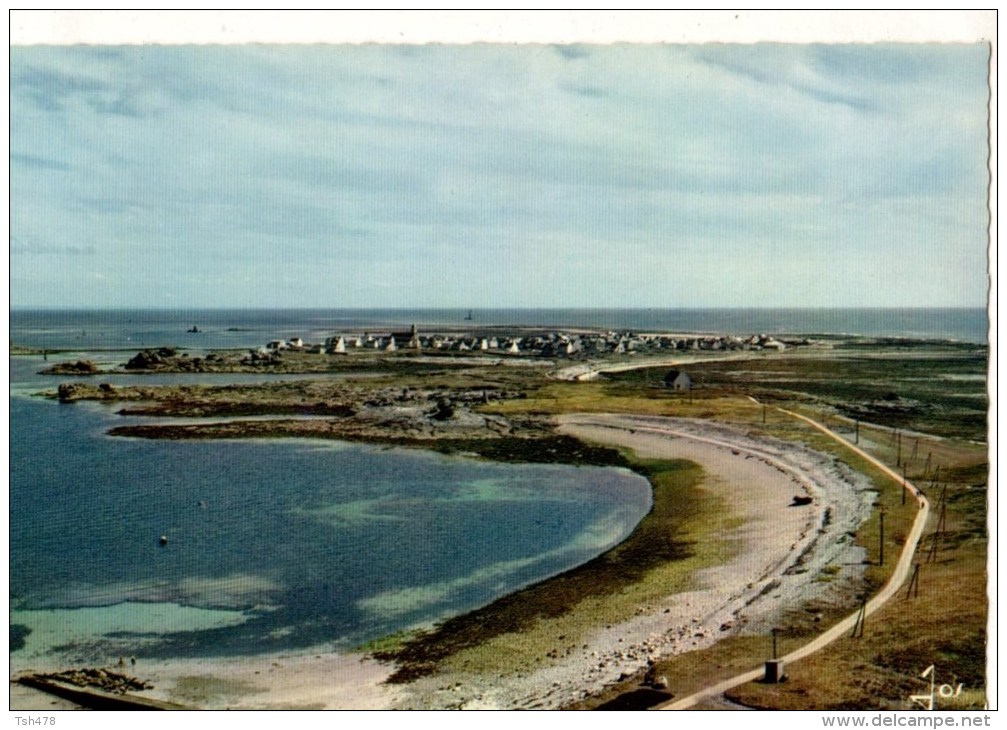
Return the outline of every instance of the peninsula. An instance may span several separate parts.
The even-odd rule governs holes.
[[[399,334],[338,334],[324,342],[274,341],[243,351],[189,351],[170,346],[136,353],[116,367],[73,358],[49,364],[45,372],[65,379],[45,395],[63,402],[97,401],[113,406],[128,422],[109,431],[113,436],[152,439],[310,438],[368,442],[475,455],[496,461],[616,465],[634,470],[651,480],[654,507],[625,541],[582,566],[439,624],[363,646],[356,655],[288,655],[276,659],[269,678],[258,674],[263,662],[250,657],[211,661],[167,660],[147,668],[145,696],[208,707],[590,708],[655,706],[762,664],[770,633],[787,649],[807,643],[880,589],[895,566],[881,556],[899,554],[916,514],[915,501],[904,502],[904,488],[841,443],[857,444],[923,488],[944,515],[928,526],[922,546],[921,590],[910,613],[885,605],[859,641],[841,641],[789,667],[787,684],[746,683],[706,703],[775,708],[902,706],[925,642],[935,644],[944,662],[970,689],[960,706],[983,706],[985,603],[950,607],[939,598],[950,585],[983,591],[986,541],[985,347],[953,342],[824,337],[710,336],[600,332],[447,332],[425,335],[413,330]],[[158,382],[163,374],[252,374],[278,377],[239,383]],[[318,680],[352,664],[360,667],[334,686]],[[830,440],[799,414],[839,436]],[[851,661],[861,667],[854,676],[841,671]]]

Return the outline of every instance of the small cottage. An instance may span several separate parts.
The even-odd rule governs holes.
[[[690,377],[684,371],[674,370],[670,370],[666,375],[664,379],[664,386],[676,391],[687,391],[691,389],[692,382]]]

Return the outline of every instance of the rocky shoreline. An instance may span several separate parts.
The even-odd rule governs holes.
[[[499,401],[523,398],[523,392],[486,384],[482,387],[433,388],[368,385],[342,386],[320,380],[233,386],[117,386],[106,384],[63,383],[47,396],[67,403],[94,401],[130,404],[118,410],[119,415],[155,419],[141,423],[118,426],[109,431],[114,436],[163,439],[300,437],[374,441],[391,443],[418,442],[433,444],[454,439],[541,438],[551,430],[547,419],[531,415],[509,416],[479,412],[479,408]]]

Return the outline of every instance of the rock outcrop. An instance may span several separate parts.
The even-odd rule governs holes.
[[[97,688],[109,692],[124,694],[131,691],[137,691],[154,688],[152,684],[134,677],[101,668],[83,668],[48,674],[39,674],[33,675],[39,679],[67,683],[79,687]]]
[[[173,365],[176,358],[176,352],[174,348],[163,347],[156,350],[145,350],[139,353],[128,361],[124,367],[128,370],[151,370]]]
[[[42,371],[43,374],[92,375],[100,372],[98,365],[92,361],[88,360],[79,360],[75,362],[66,362],[58,363]]]

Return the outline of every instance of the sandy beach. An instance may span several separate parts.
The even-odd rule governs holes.
[[[702,465],[707,475],[703,487],[725,498],[742,526],[726,537],[738,543],[736,557],[723,565],[699,572],[694,590],[672,595],[629,621],[598,629],[582,649],[549,667],[522,675],[487,679],[469,675],[438,675],[410,684],[400,707],[523,708],[558,708],[591,694],[624,676],[643,670],[649,659],[701,649],[734,632],[767,633],[783,610],[836,589],[836,585],[813,581],[819,570],[827,564],[843,565],[841,573],[851,578],[862,570],[863,552],[842,537],[867,518],[873,498],[869,481],[827,456],[788,442],[748,438],[742,431],[700,420],[606,415],[563,416],[560,431],[591,441],[628,447],[647,458],[687,459]],[[812,505],[791,507],[795,495],[812,496]]]
[[[274,710],[389,709],[401,698],[401,689],[383,683],[391,669],[361,655],[328,653],[282,654],[212,659],[144,660],[126,669],[110,666],[111,670],[128,673],[153,684],[155,688],[136,694],[194,709]],[[74,709],[77,705],[31,688],[11,683],[10,703],[11,710]]]
[[[841,565],[839,578],[857,576],[864,556],[846,537],[868,514],[873,497],[868,481],[830,457],[789,442],[749,438],[743,431],[707,421],[634,416],[578,415],[560,418],[560,431],[589,441],[631,448],[642,458],[687,459],[701,465],[706,473],[701,487],[723,498],[740,526],[724,537],[737,547],[732,560],[696,574],[693,589],[644,608],[631,620],[598,628],[578,650],[541,669],[494,678],[449,670],[405,685],[383,684],[393,668],[360,656],[318,651],[295,655],[143,662],[133,672],[156,686],[143,694],[189,706],[212,709],[559,708],[646,667],[648,660],[703,648],[732,633],[766,633],[786,608],[836,589],[836,584],[813,580],[824,565]],[[13,709],[40,701],[24,691],[11,696]],[[794,496],[811,496],[812,504],[792,507]]]

